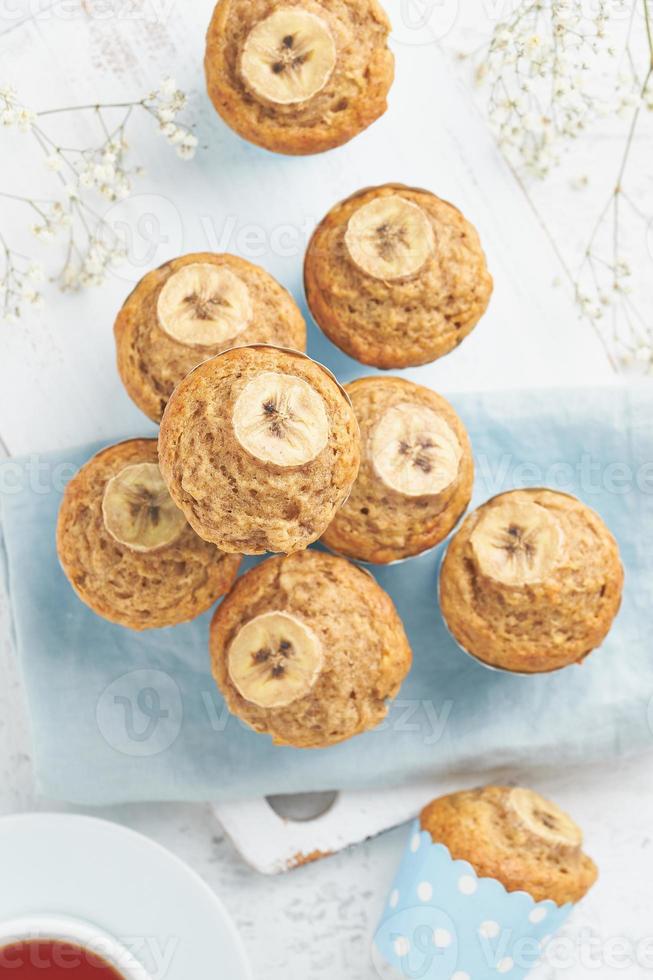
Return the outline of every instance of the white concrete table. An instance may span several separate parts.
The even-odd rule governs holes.
[[[213,0],[172,5],[152,2],[119,3],[107,18],[107,4],[21,0],[0,6],[0,81],[16,85],[24,101],[37,108],[139,97],[172,72],[182,87],[195,91],[202,150],[193,164],[181,163],[155,133],[139,133],[137,154],[149,171],[138,192],[112,219],[152,217],[156,234],[136,229],[128,264],[101,289],[74,297],[49,292],[45,311],[16,325],[0,325],[0,447],[9,455],[61,448],[90,440],[152,431],[124,394],[115,371],[111,328],[115,312],[133,282],[152,266],[179,252],[206,248],[236,252],[263,264],[301,298],[301,258],[309,230],[333,202],[362,185],[393,179],[428,187],[459,205],[478,225],[497,284],[489,315],[458,352],[434,366],[408,373],[442,391],[612,382],[612,374],[599,342],[589,329],[579,324],[569,296],[551,286],[558,273],[556,258],[502,160],[467,90],[451,74],[438,48],[413,34],[398,0],[386,4],[395,20],[398,75],[388,116],[360,139],[330,155],[302,160],[274,157],[245,145],[219,122],[202,94],[201,51]],[[244,935],[257,979],[268,980],[371,980],[376,975],[369,959],[369,941],[403,844],[402,830],[274,880],[260,877],[245,866],[224,837],[207,805],[143,805],[106,809],[100,814],[151,835],[188,861],[222,897]],[[642,978],[653,969],[651,946],[640,945],[653,931],[650,914],[653,850],[649,838],[653,816],[649,759],[641,759],[612,771],[554,772],[538,776],[536,787],[570,809],[586,829],[588,849],[601,865],[602,879],[572,925],[571,963],[542,970],[545,977]],[[24,700],[13,655],[5,598],[0,613],[0,814],[61,807],[35,798],[32,786],[29,737]],[[1,187],[25,193],[39,175],[18,136],[2,134]],[[2,233],[22,235],[19,213],[0,214]],[[632,942],[631,953],[622,953],[614,938]],[[509,777],[531,783],[528,773],[513,772]],[[334,351],[332,367],[346,364]]]

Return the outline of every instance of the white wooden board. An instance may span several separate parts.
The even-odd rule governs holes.
[[[134,154],[148,169],[131,201],[111,208],[110,221],[134,220],[130,260],[101,290],[65,297],[50,293],[51,301],[42,313],[0,332],[0,435],[12,453],[39,451],[149,428],[122,390],[114,366],[112,326],[116,311],[132,284],[147,269],[182,251],[210,248],[235,251],[265,266],[300,298],[303,249],[314,224],[335,201],[364,185],[392,179],[427,187],[457,204],[478,226],[497,285],[491,309],[475,333],[449,358],[407,374],[445,391],[607,381],[611,372],[598,342],[588,327],[578,323],[571,299],[551,284],[559,272],[553,252],[504,164],[468,91],[454,79],[436,44],[410,43],[412,33],[402,28],[401,0],[386,4],[397,24],[397,77],[388,114],[368,132],[342,149],[314,158],[283,158],[251,147],[232,134],[216,116],[203,92],[202,57],[204,31],[211,12],[211,0],[172,5],[164,22],[152,21],[152,5],[142,0],[139,18],[101,16],[90,1],[65,18],[59,5],[21,24],[5,4],[0,22],[0,76],[15,85],[24,101],[38,108],[140,97],[169,72],[194,95],[201,149],[194,163],[182,163],[146,118],[133,135]],[[5,131],[0,169],[2,185],[24,193],[51,186],[28,137]],[[3,200],[1,226],[26,245],[21,228],[31,219]],[[351,365],[334,350],[331,366]],[[77,126],[82,142],[88,136],[87,122]]]
[[[418,376],[442,389],[609,382],[609,369],[589,328],[578,323],[571,299],[551,284],[560,273],[550,247],[495,149],[468,91],[451,78],[438,51],[401,19],[402,0],[385,0],[398,26],[398,80],[389,117],[348,148],[311,161],[281,161],[244,146],[215,119],[202,94],[202,39],[213,0],[11,0],[0,5],[0,81],[11,81],[38,108],[80,102],[138,97],[169,72],[198,93],[199,132],[209,148],[193,165],[181,164],[146,126],[134,141],[149,172],[131,206],[135,216],[154,213],[163,242],[148,256],[148,235],[135,234],[133,263],[102,290],[82,297],[56,297],[40,317],[0,331],[0,439],[12,453],[35,452],[124,433],[149,431],[149,427],[122,392],[113,365],[111,326],[117,305],[144,269],[183,249],[217,247],[227,231],[225,247],[247,255],[245,233],[249,223],[269,232],[283,224],[313,223],[334,200],[363,183],[392,178],[421,183],[459,204],[479,226],[498,285],[492,307],[482,326],[455,355]],[[404,842],[399,832],[272,882],[249,871],[215,829],[209,809],[193,806],[141,806],[109,809],[103,814],[149,834],[187,859],[226,900],[248,945],[256,975],[267,980],[375,980],[368,952],[370,939]],[[651,806],[647,761],[621,766],[619,772],[552,773],[537,786],[575,814],[587,831],[587,847],[603,870],[574,934],[573,976],[641,980],[649,971],[628,955],[616,964],[607,962],[607,945],[615,936],[641,942],[650,934]],[[0,610],[0,813],[51,806],[34,798],[29,763],[29,738],[19,681],[10,652],[6,617]],[[0,130],[0,187],[32,192],[43,172],[27,158],[26,143]],[[475,30],[504,9],[500,3],[414,0],[444,17]],[[538,201],[560,242],[579,238],[579,211],[561,209],[556,187],[539,189]],[[293,289],[300,289],[300,257],[278,255],[270,248],[257,259]],[[582,144],[595,183],[613,178],[605,147]],[[21,217],[0,200],[0,229],[20,235]],[[546,980],[567,980],[568,967],[546,971]],[[403,793],[400,802],[418,810],[421,801]],[[511,778],[527,780],[528,773],[511,773]]]
[[[231,251],[264,265],[300,299],[303,250],[314,225],[334,202],[364,185],[391,180],[427,187],[458,205],[478,226],[496,286],[490,310],[475,333],[450,357],[406,375],[443,391],[609,382],[613,377],[602,348],[589,328],[580,324],[570,298],[551,285],[560,272],[553,252],[501,158],[469,92],[454,76],[428,28],[420,30],[400,0],[386,3],[396,28],[397,77],[388,114],[368,132],[339,151],[305,160],[275,156],[246,145],[216,118],[203,92],[201,64],[204,31],[210,15],[211,1],[166,6],[162,20],[151,3],[136,4],[136,16],[103,17],[92,2],[66,18],[57,5],[42,4],[37,16],[7,16],[0,23],[1,80],[14,84],[23,100],[35,108],[137,98],[156,85],[162,76],[173,73],[181,86],[193,92],[201,148],[194,163],[181,163],[146,118],[133,135],[134,154],[149,172],[129,201],[106,209],[111,224],[131,223],[128,260],[102,289],[65,297],[50,290],[45,312],[0,332],[0,437],[12,454],[62,448],[89,440],[151,431],[151,427],[123,392],[114,365],[112,325],[116,311],[132,284],[149,268],[180,252],[204,249]],[[219,817],[245,857],[262,871],[278,871],[355,842],[413,816],[433,790],[418,786],[407,789],[389,805],[386,794],[341,795],[333,809],[319,820],[304,824],[280,821],[265,801],[218,809]],[[50,193],[48,178],[28,137],[7,133],[11,148],[0,163],[3,185],[24,193]],[[8,229],[23,247],[30,245],[22,230],[23,212],[10,208]],[[259,839],[250,830],[261,819],[268,829],[262,853],[250,847]],[[329,366],[351,374],[352,363],[333,348]],[[89,118],[71,122],[71,137],[87,141]],[[446,27],[450,13],[444,4],[439,25]]]

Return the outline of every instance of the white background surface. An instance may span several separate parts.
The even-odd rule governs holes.
[[[593,333],[578,323],[570,298],[551,285],[559,272],[554,256],[526,202],[500,158],[467,89],[455,79],[437,47],[408,29],[397,0],[387,3],[396,25],[397,79],[387,117],[352,144],[325,156],[298,160],[272,156],[242,143],[216,119],[202,92],[201,57],[212,0],[158,4],[166,16],[157,19],[154,3],[51,3],[46,0],[0,2],[0,81],[16,85],[23,100],[36,108],[140,97],[168,72],[194,93],[201,150],[194,164],[180,162],[147,120],[134,136],[135,154],[149,172],[118,216],[153,214],[158,222],[158,246],[135,234],[129,263],[101,290],[66,298],[51,292],[44,313],[17,325],[0,326],[0,443],[10,455],[59,448],[99,438],[151,430],[123,393],[113,363],[112,321],[132,281],[171,255],[200,248],[234,251],[262,263],[301,298],[301,256],[307,235],[326,209],[336,200],[362,185],[393,179],[428,187],[457,204],[478,225],[497,287],[491,310],[476,332],[449,359],[411,374],[442,390],[472,388],[610,382],[612,373]],[[147,833],[187,860],[224,899],[246,941],[258,980],[373,980],[369,941],[403,843],[402,830],[279,879],[263,879],[246,868],[225,839],[207,806],[142,805],[105,811],[101,814]],[[641,966],[609,944],[617,936],[637,944],[653,933],[650,915],[653,850],[649,838],[653,809],[649,760],[643,759],[613,771],[555,772],[536,786],[570,809],[586,829],[587,847],[601,866],[602,880],[577,915],[571,934],[583,940],[571,966],[543,971],[545,977],[644,977],[653,971],[653,955]],[[7,609],[2,606],[0,648],[0,813],[48,808],[33,795],[25,707],[11,651]],[[25,194],[44,182],[26,137],[2,132],[1,186]],[[1,203],[0,225],[4,234],[21,238],[26,215]],[[296,247],[283,256],[273,244],[280,225],[291,227]],[[351,362],[332,351],[329,364],[348,378],[356,372]],[[264,238],[263,250],[252,249],[251,227]],[[588,945],[589,928],[600,938],[598,950]],[[528,773],[511,773],[509,777],[528,782]]]

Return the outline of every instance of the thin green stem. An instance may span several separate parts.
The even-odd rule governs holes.
[[[653,25],[649,7],[648,0],[643,0],[644,8],[645,23],[650,57],[650,66],[653,71]]]
[[[124,102],[120,103],[94,104],[55,108],[37,112],[36,115],[40,117],[67,112],[84,111],[88,111],[92,110],[98,112],[103,109],[118,109],[122,108],[126,109],[141,105],[145,106],[145,100],[138,100],[140,101]]]

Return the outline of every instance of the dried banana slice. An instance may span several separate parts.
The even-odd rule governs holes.
[[[568,848],[580,848],[583,842],[581,830],[568,815],[555,805],[533,791],[519,787],[511,790],[508,799],[508,805],[524,828],[532,835],[552,845]]]
[[[399,493],[411,497],[436,496],[441,493],[457,479],[462,455],[462,447],[453,431],[444,419],[433,409],[420,404],[402,403],[389,408],[380,419],[372,431],[370,448],[373,466],[377,474],[386,486]]]
[[[157,313],[160,326],[169,336],[187,346],[215,346],[235,338],[248,327],[253,315],[252,304],[248,288],[240,278],[227,268],[209,263],[194,263],[183,266],[171,275],[162,288],[157,302]]]
[[[257,616],[244,625],[233,640],[228,651],[228,669],[231,680],[244,699],[261,707],[268,708],[284,707],[307,695],[314,685],[323,667],[323,654],[319,639],[307,625],[288,613],[277,611]]]
[[[141,463],[127,466],[107,483],[103,497],[102,510],[105,527],[111,536],[122,545],[139,552],[156,551],[174,542],[187,525],[186,518],[173,502],[156,463]]]
[[[435,252],[435,237],[432,224],[428,216],[419,206],[399,195],[379,196],[361,207],[351,216],[345,234],[345,245],[354,264],[366,274],[380,280],[395,280],[409,278],[419,273]]]
[[[241,73],[248,87],[263,98],[280,105],[298,104],[309,100],[325,87],[334,70],[337,54],[335,41],[327,22],[314,14],[294,6],[277,10],[254,27],[244,45],[241,61]]]
[[[543,581],[561,562],[564,556],[564,534],[561,524],[555,516],[535,501],[525,498],[517,500],[508,495],[504,499],[486,507],[470,537],[470,543],[480,571],[490,578],[509,586],[520,586]]]
[[[261,461],[284,467],[300,466],[316,458],[327,444],[329,436],[329,421],[323,399],[308,383],[299,378],[271,371],[264,371],[247,383],[238,397],[234,406],[233,425],[237,440],[250,454]]]

